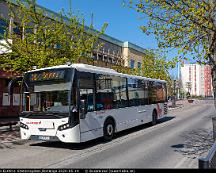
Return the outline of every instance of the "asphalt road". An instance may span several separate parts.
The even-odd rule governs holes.
[[[163,119],[155,126],[148,124],[125,131],[117,134],[115,138],[110,142],[104,143],[102,139],[95,140],[82,144],[65,144],[58,142],[53,143],[32,141],[22,145],[12,145],[10,148],[0,149],[0,168],[198,168],[198,158],[206,155],[212,144],[212,123],[211,118],[215,113],[213,102],[209,101],[202,101],[195,104],[190,104],[178,109],[170,111],[168,116]]]

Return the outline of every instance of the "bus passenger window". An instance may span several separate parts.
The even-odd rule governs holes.
[[[90,73],[80,72],[78,75],[79,82],[79,86],[80,90],[79,92],[80,98],[80,100],[86,100],[87,107],[87,111],[89,112],[94,111],[94,104],[95,106],[94,99],[94,78],[92,73]]]
[[[113,107],[113,103],[112,105],[114,94],[112,90],[112,80],[111,76],[106,75],[102,75],[98,74],[97,76],[96,74],[96,109],[99,110],[112,109]]]
[[[80,89],[80,100],[85,100],[86,101],[87,107],[88,112],[94,111],[93,96],[93,89]]]

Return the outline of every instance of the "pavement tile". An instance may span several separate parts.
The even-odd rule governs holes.
[[[2,128],[4,127],[1,127],[0,132],[0,149],[5,148],[12,148],[12,145],[15,144],[16,144],[16,141],[20,141],[21,140],[20,135],[19,127],[17,126],[13,127],[13,129],[11,130],[6,126],[7,127]],[[17,142],[18,145],[20,143],[18,142]]]
[[[0,132],[0,140],[1,142],[12,141],[15,139],[20,139],[20,132],[16,130],[14,130],[10,131]]]

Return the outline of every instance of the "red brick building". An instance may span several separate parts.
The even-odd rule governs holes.
[[[9,72],[5,72],[0,70],[0,118],[5,118],[18,117],[20,105],[20,97],[19,86],[17,86],[15,87],[13,95],[9,96],[7,88],[8,84],[12,78],[13,78],[19,75],[14,73]]]
[[[212,84],[211,77],[212,79],[211,72],[211,67],[209,66],[205,66],[204,69],[204,73],[205,87],[204,86],[205,90],[205,95],[206,97],[211,96],[213,95]]]

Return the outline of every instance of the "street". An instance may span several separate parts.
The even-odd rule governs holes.
[[[214,105],[212,100],[200,101],[199,100],[191,104],[186,104],[178,109],[172,110],[168,112],[168,116],[160,120],[158,124],[154,126],[147,124],[128,130],[118,133],[112,141],[106,143],[101,139],[94,140],[83,144],[66,144],[59,142],[47,143],[49,142],[31,141],[21,145],[12,145],[11,147],[0,149],[0,168],[198,168],[198,158],[206,155],[212,144],[212,123],[211,118],[215,113]]]

